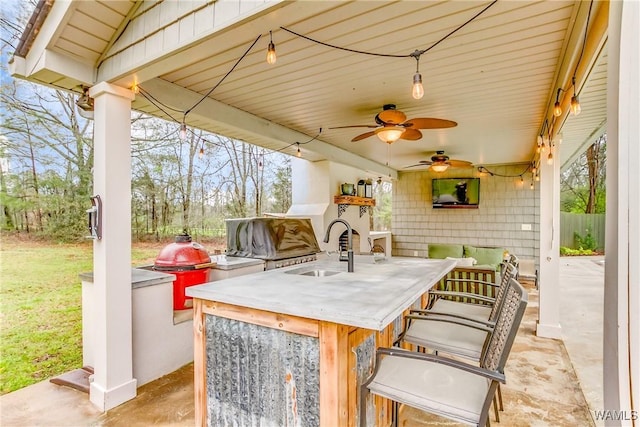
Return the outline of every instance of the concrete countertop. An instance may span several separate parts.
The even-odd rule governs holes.
[[[143,287],[156,285],[168,282],[173,282],[176,278],[176,276],[172,274],[154,271],[149,269],[132,268],[132,288],[134,289]],[[93,271],[79,274],[80,279],[85,282],[93,283]]]
[[[212,261],[216,260],[216,264],[212,269],[225,270],[232,270],[240,268],[252,266],[261,264],[264,265],[265,261],[259,259],[228,256],[221,256],[211,255]]]
[[[326,321],[374,330],[382,330],[424,293],[455,267],[456,261],[415,258],[393,257],[376,263],[364,260],[371,257],[356,257],[355,273],[347,273],[347,263],[334,260],[323,260],[241,276],[186,288],[186,294],[191,297],[231,304],[256,309]],[[323,270],[340,271],[337,275],[314,277],[296,274],[312,270]]]

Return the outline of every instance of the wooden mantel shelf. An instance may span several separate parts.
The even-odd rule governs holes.
[[[355,205],[362,206],[375,206],[375,199],[371,198],[360,197],[354,196],[339,195],[334,197],[334,203],[337,204]]]
[[[353,196],[339,195],[334,197],[334,203],[338,205],[338,218],[346,211],[347,207],[351,205],[355,205],[360,207],[360,217],[364,215],[367,210],[375,206],[375,199],[371,198]]]

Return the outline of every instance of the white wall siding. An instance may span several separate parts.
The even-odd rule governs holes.
[[[393,241],[393,254],[397,256],[417,256],[426,257],[428,243],[458,243],[482,246],[493,246],[504,247],[519,257],[534,258],[537,251],[539,232],[539,208],[536,201],[539,196],[538,189],[530,190],[531,176],[528,172],[523,176],[524,182],[520,182],[520,177],[510,178],[486,175],[482,176],[474,172],[454,170],[439,174],[424,172],[400,173],[398,179],[394,184],[392,225]],[[431,201],[431,178],[480,177],[480,205],[478,209],[433,209]],[[525,165],[490,167],[492,172],[502,175],[518,175],[525,169]],[[522,231],[522,224],[531,224],[531,231]]]

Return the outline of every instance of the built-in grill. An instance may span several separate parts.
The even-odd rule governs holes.
[[[265,260],[265,270],[274,269],[316,260],[316,255],[320,250],[310,219],[303,218],[258,217],[260,218],[250,218],[230,219],[226,221],[227,229],[227,256],[254,258]]]

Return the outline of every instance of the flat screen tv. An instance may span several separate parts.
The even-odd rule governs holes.
[[[478,208],[479,204],[479,198],[480,194],[479,190],[480,178],[434,178],[432,181],[432,198],[433,208]]]

